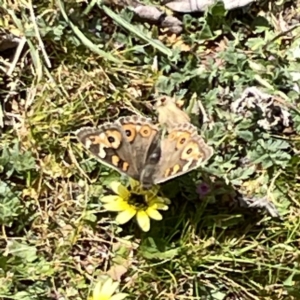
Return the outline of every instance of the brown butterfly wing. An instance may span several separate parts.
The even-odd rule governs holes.
[[[119,118],[116,122],[105,124],[96,129],[90,128],[82,128],[76,134],[79,141],[95,156],[104,164],[118,171],[131,177],[136,180],[140,180],[141,175],[145,165],[147,164],[149,154],[154,152],[154,150],[158,144],[159,131],[157,126],[152,123],[149,119],[135,115],[131,116]]]
[[[124,131],[121,126],[113,123],[107,123],[97,128],[93,128],[85,127],[80,129],[75,133],[80,143],[97,158],[100,162],[109,167],[114,169],[123,174],[129,175],[131,178],[138,179],[139,175],[135,162],[130,154],[132,152],[130,143],[128,142]]]
[[[151,120],[137,115],[132,116],[120,118],[117,122],[121,126],[125,133],[128,141],[131,146],[130,150],[130,154],[135,161],[136,169],[140,175],[148,162],[149,155],[157,151],[157,147],[160,146],[160,132],[158,126],[153,124]]]
[[[161,183],[189,172],[199,167],[213,155],[213,149],[207,145],[201,136],[197,132],[196,127],[189,123],[183,123],[177,125],[170,130],[168,136],[161,143],[161,157],[154,175],[154,181],[156,184]]]

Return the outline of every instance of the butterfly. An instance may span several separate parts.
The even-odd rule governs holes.
[[[188,122],[176,124],[169,129],[165,134],[158,124],[154,124],[150,119],[136,115],[122,117],[113,122],[104,124],[96,128],[86,127],[79,129],[76,133],[77,138],[81,144],[97,158],[103,164],[117,170],[120,174],[125,174],[140,182],[145,189],[157,184],[162,183],[176,177],[180,176],[197,168],[205,162],[213,155],[213,151],[212,147],[208,146],[203,139],[197,132],[197,128]]]

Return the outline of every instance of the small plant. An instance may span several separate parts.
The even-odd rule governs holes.
[[[153,187],[148,190],[143,190],[140,184],[130,178],[129,184],[131,185],[129,190],[119,182],[115,182],[111,183],[110,188],[117,194],[102,197],[100,201],[104,203],[104,208],[109,211],[119,212],[115,220],[120,224],[124,224],[126,223],[135,216],[138,224],[142,230],[146,232],[150,230],[150,219],[158,220],[162,220],[162,216],[157,210],[167,210],[170,203],[170,200],[164,197],[158,196],[159,188],[157,187]]]

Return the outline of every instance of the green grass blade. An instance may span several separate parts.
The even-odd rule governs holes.
[[[104,12],[116,22],[123,27],[143,40],[151,45],[156,49],[167,56],[171,57],[173,54],[172,50],[167,47],[164,45],[158,40],[152,39],[147,36],[135,27],[128,22],[122,18],[117,14],[111,10],[111,9],[104,5],[100,5]]]
[[[92,51],[98,54],[103,57],[103,58],[113,62],[121,64],[123,62],[122,61],[116,58],[111,54],[101,50],[93,43],[86,37],[84,35],[79,29],[79,28],[70,21],[64,9],[64,7],[61,1],[57,0],[57,4],[65,20],[69,25],[72,29],[73,31],[81,42]]]

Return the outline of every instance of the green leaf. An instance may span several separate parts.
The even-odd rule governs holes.
[[[18,217],[22,210],[22,207],[20,199],[20,193],[18,192],[13,191],[10,186],[6,183],[0,180],[0,224],[4,225],[9,226],[13,221],[18,219]]]
[[[26,151],[24,152],[20,151],[20,146],[18,141],[15,141],[15,143],[11,145],[9,144],[5,144],[0,158],[0,165],[2,165],[2,170],[6,172],[6,175],[8,178],[14,174],[15,172],[21,175],[25,176],[26,172],[30,170],[34,170],[36,166],[36,163],[34,158],[31,152],[30,151]]]
[[[237,131],[237,133],[236,133],[238,137],[248,142],[253,140],[253,133],[249,131],[245,130],[239,130],[241,131]]]
[[[217,17],[222,17],[226,16],[228,11],[225,9],[224,4],[224,3],[220,1],[216,1],[214,5],[209,6],[208,11],[212,16]]]
[[[36,247],[32,246],[30,246],[24,243],[20,243],[16,241],[12,240],[10,240],[7,244],[6,253],[19,258],[26,261],[27,262],[32,262],[36,260],[37,258],[37,251]]]
[[[251,175],[253,175],[256,169],[255,166],[251,166],[253,167],[247,168],[241,167],[237,169],[233,170],[229,173],[228,178],[233,185],[241,185],[243,181],[249,178],[250,178]]]
[[[13,299],[16,300],[32,300],[33,295],[30,293],[25,291],[21,291],[19,292],[18,292],[13,295]]]
[[[168,249],[170,250],[165,250],[165,241],[159,238],[155,239],[151,237],[148,237],[144,242],[140,249],[141,253],[145,258],[150,259],[157,259],[162,260],[167,259],[171,259],[178,255],[179,251],[180,248]]]

